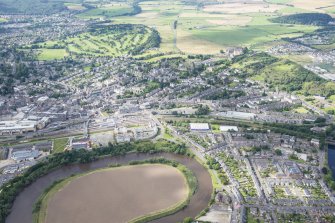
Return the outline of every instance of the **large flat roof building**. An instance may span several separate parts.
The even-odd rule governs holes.
[[[243,119],[248,120],[252,120],[254,119],[256,115],[253,113],[240,112],[232,111],[226,111],[228,112],[223,112],[219,113],[219,115],[225,117],[230,118]]]
[[[37,150],[20,150],[22,151],[17,151],[12,153],[11,158],[16,161],[18,162],[26,160],[32,160],[36,158],[40,155],[40,152]]]
[[[195,131],[208,131],[210,128],[208,123],[190,123],[190,130]]]
[[[36,121],[31,121],[26,120],[22,121],[1,121],[0,124],[0,135],[4,135],[6,134],[10,135],[15,134],[20,134],[28,132],[32,132],[36,131],[36,127],[37,123]]]

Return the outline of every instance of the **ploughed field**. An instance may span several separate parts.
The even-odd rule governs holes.
[[[57,192],[50,198],[47,209],[46,223],[62,223],[66,222],[77,223],[84,223],[127,222],[137,217],[169,208],[187,199],[188,191],[186,180],[180,171],[170,166],[156,164],[154,165],[139,165],[108,169],[97,171],[74,179]]]

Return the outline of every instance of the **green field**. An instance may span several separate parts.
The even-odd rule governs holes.
[[[3,18],[0,18],[0,24],[2,22],[6,22],[7,20]]]
[[[214,5],[200,5],[193,2],[186,3],[181,0],[168,0],[142,1],[136,2],[131,0],[118,2],[114,1],[99,3],[95,1],[83,1],[89,5],[87,9],[76,15],[80,18],[87,19],[112,19],[112,24],[140,24],[153,28],[158,31],[161,37],[161,44],[158,50],[150,52],[151,55],[157,55],[161,53],[176,54],[184,53],[189,54],[216,54],[229,47],[248,47],[255,50],[265,50],[269,47],[281,43],[285,43],[284,39],[298,37],[315,31],[320,27],[309,25],[285,24],[272,23],[271,19],[288,14],[318,11],[316,4],[309,0],[303,5],[300,0],[267,0],[263,2],[251,3],[238,2]],[[52,44],[61,45],[69,54],[59,52],[55,58],[66,56],[86,55],[93,56],[119,56],[129,53],[128,49],[145,42],[146,34],[142,36],[132,33],[125,33],[120,40],[115,39],[122,36],[113,33],[103,34],[98,36],[91,33],[86,33],[60,41],[45,43],[41,48],[53,49]],[[64,3],[68,8],[72,6],[72,10],[82,10],[82,5],[75,0]],[[321,5],[332,11],[330,0],[326,0]],[[50,58],[48,51],[38,58]]]
[[[63,152],[67,144],[69,139],[67,138],[58,138],[60,139],[55,139],[54,142],[53,153],[58,153]]]
[[[50,0],[46,1],[36,0],[0,0],[0,6],[1,4],[0,11],[2,13],[16,13],[37,14],[45,14],[50,15],[48,14],[60,12],[64,10],[64,3],[81,3],[81,0]]]
[[[326,12],[330,13],[335,14],[335,6],[327,8]]]
[[[304,107],[297,107],[299,108],[295,108],[293,111],[297,113],[304,114],[306,114],[310,112]]]
[[[117,3],[119,4],[112,4],[104,5],[100,7],[92,9],[89,10],[78,15],[78,17],[87,19],[90,18],[98,18],[103,17],[108,18],[123,15],[132,13],[134,9],[132,5],[121,3]]]
[[[218,5],[219,10],[215,11],[216,7],[211,8],[201,7],[192,4],[186,5],[184,2],[176,0],[169,0],[165,1],[144,1],[139,4],[143,11],[135,16],[123,16],[114,18],[115,23],[124,23],[143,24],[151,27],[155,27],[161,35],[162,41],[160,52],[183,52],[192,54],[203,53],[216,54],[222,49],[235,46],[250,47],[254,49],[284,38],[291,37],[298,37],[314,31],[320,27],[305,25],[276,24],[270,21],[270,19],[285,14],[308,11],[308,10],[286,5],[280,5],[289,2],[288,0],[268,0],[272,3],[261,3],[260,8],[264,7],[264,12],[253,11],[249,9],[253,4],[239,4],[234,11],[229,11],[230,8],[225,8],[225,4]],[[176,31],[174,30],[173,25],[176,20],[177,22]]]
[[[272,88],[278,88],[281,90],[289,91],[290,92],[300,90],[304,88],[304,83],[310,82],[315,83],[322,81],[321,78],[297,64],[291,61],[283,59],[276,58],[269,55],[265,53],[257,53],[259,54],[248,55],[250,56],[245,55],[235,62],[232,67],[240,70],[250,75],[251,78],[257,81],[261,81],[267,83],[268,86]],[[311,88],[314,86],[308,86]]]
[[[287,7],[282,9],[278,11],[279,13],[288,14],[300,13],[304,13],[311,12],[311,11],[304,9],[291,6],[289,6]]]
[[[38,60],[57,60],[64,59],[68,54],[65,49],[42,49],[38,51]]]
[[[27,4],[26,1],[20,0],[16,7],[14,0],[0,0],[6,6],[11,7],[20,12],[30,12],[36,7],[35,11],[41,11],[45,13],[58,10],[62,7],[74,11],[81,11],[77,16],[84,19],[113,19],[113,24],[140,24],[157,29],[162,39],[159,51],[152,54],[163,53],[172,53],[176,54],[182,52],[190,54],[216,54],[222,49],[235,46],[248,47],[257,50],[261,47],[268,46],[274,42],[281,41],[285,38],[298,37],[314,31],[320,27],[303,25],[275,24],[269,20],[284,15],[306,12],[335,12],[332,0],[325,0],[321,2],[312,0],[268,0],[252,2],[230,1],[215,5],[197,4],[198,1],[166,0],[136,1],[132,0],[124,1],[106,1],[100,2],[83,0],[49,0],[37,5],[38,0],[31,0],[31,4]],[[117,41],[108,43],[109,39],[105,36],[98,37],[85,34],[84,35],[67,39],[62,43],[69,53],[69,57],[73,54],[82,54],[86,51],[88,55],[97,56],[101,55],[116,56],[122,55],[127,52],[119,47]],[[137,38],[128,34],[131,38],[122,40],[120,44],[129,49],[129,41],[135,40],[134,44],[141,44],[141,42],[136,42]],[[42,54],[42,58],[49,58],[48,52]],[[66,57],[66,53],[54,57]]]
[[[201,39],[204,39],[225,46],[252,46],[276,40],[279,40],[286,37],[290,37],[303,35],[303,34],[315,31],[317,27],[310,26],[296,25],[289,25],[275,24],[268,21],[266,17],[260,16],[255,16],[248,26],[244,27],[233,27],[217,28],[217,27],[209,29],[203,30],[198,30],[192,31],[193,35]]]
[[[64,4],[67,8],[68,9],[74,11],[81,11],[86,9],[86,7],[81,4],[73,3],[64,3]]]
[[[153,47],[159,46],[159,37],[156,31],[141,25],[109,25],[111,26],[96,27],[91,29],[91,31],[73,37],[69,37],[64,40],[46,42],[35,45],[33,48],[37,48],[38,58],[40,60],[47,60],[62,59],[67,56],[71,56],[71,57],[79,55],[94,56],[118,56],[130,54],[134,55]]]

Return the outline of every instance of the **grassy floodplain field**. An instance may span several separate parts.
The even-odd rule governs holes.
[[[167,165],[157,164],[139,164],[132,166],[126,166],[103,169],[80,175],[71,177],[51,187],[40,199],[41,203],[40,210],[35,216],[36,222],[43,222],[52,223],[68,221],[75,222],[106,222],[112,215],[114,221],[121,222],[142,222],[150,217],[159,215],[164,216],[165,212],[177,210],[179,206],[189,199],[189,192],[194,190],[194,185],[190,185],[191,176],[185,175],[184,167],[180,165],[176,168]],[[77,208],[88,208],[92,210],[88,215],[73,216]],[[97,185],[96,181],[105,181],[98,184],[101,188],[97,188],[91,184]],[[131,208],[132,212],[126,211]],[[99,219],[95,214],[99,214]],[[91,207],[82,207],[87,205]],[[84,201],[87,197],[87,202]]]

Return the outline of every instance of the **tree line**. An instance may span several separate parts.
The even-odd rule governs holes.
[[[84,150],[75,150],[54,154],[39,162],[17,177],[2,185],[0,189],[0,223],[5,223],[6,218],[9,214],[12,206],[17,195],[26,187],[42,176],[62,166],[71,164],[92,162],[100,157],[108,155],[111,156],[125,155],[125,154],[133,151],[143,153],[168,152],[186,155],[190,155],[185,145],[161,140],[160,140],[155,143],[148,141],[124,144],[116,144],[118,145],[109,144],[108,146],[97,149],[94,149],[90,151]]]

